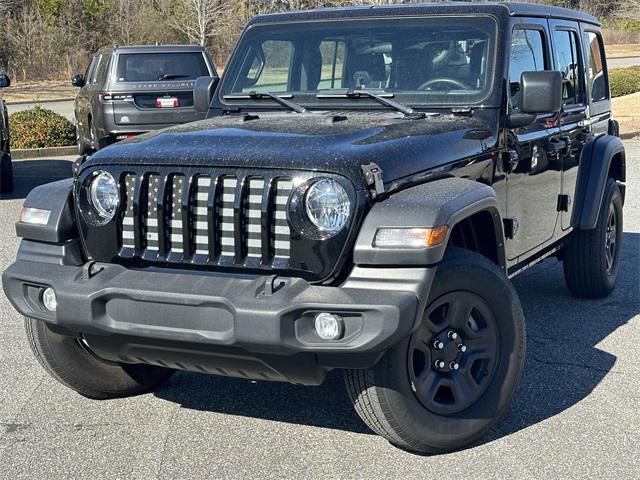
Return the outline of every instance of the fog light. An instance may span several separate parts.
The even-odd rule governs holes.
[[[45,308],[51,312],[55,312],[57,308],[57,300],[56,295],[53,289],[49,287],[44,290],[42,294],[42,303]]]
[[[320,338],[324,340],[336,340],[342,337],[344,333],[344,321],[340,316],[328,313],[320,313],[315,318],[315,329]]]

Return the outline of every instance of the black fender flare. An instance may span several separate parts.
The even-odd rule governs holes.
[[[78,238],[78,232],[74,221],[73,206],[73,179],[65,179],[37,187],[31,191],[25,200],[23,207],[43,209],[50,211],[49,219],[46,225],[39,225],[29,224],[18,221],[16,223],[16,233],[18,237],[39,242],[59,244]]]
[[[626,182],[626,157],[624,144],[620,138],[612,135],[603,135],[592,140],[583,147],[580,158],[575,198],[571,224],[581,230],[589,230],[595,228],[597,223],[600,209],[602,203],[606,184],[613,158],[618,154],[622,154],[621,182]]]
[[[499,268],[506,269],[504,232],[495,192],[490,186],[463,178],[453,177],[433,181],[406,189],[392,195],[373,206],[364,220],[354,247],[354,264],[359,265],[376,265],[421,266],[438,264],[442,259],[453,227],[461,221],[481,211],[490,212],[498,253]],[[439,245],[423,249],[380,249],[373,246],[376,233],[380,227],[439,227],[444,225],[449,227],[446,241]]]

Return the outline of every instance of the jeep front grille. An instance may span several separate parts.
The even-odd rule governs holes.
[[[122,192],[122,210],[120,229],[120,256],[126,258],[138,257],[150,261],[163,261],[210,265],[289,268],[291,232],[287,218],[287,203],[293,187],[292,178],[284,176],[274,176],[196,173],[144,174],[125,173],[121,176]]]

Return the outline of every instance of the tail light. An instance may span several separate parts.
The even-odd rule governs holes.
[[[121,101],[126,101],[133,100],[133,96],[129,94],[125,94],[106,92],[100,92],[99,97],[102,102]]]

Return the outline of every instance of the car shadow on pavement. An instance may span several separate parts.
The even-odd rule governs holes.
[[[29,192],[38,186],[71,177],[72,175],[72,166],[73,162],[71,160],[49,159],[38,159],[36,160],[13,161],[12,165],[14,181],[14,188],[12,192],[5,194],[0,194],[0,200],[21,199],[26,198]]]
[[[616,364],[616,357],[598,348],[599,343],[640,312],[639,284],[640,234],[626,233],[618,287],[611,296],[603,300],[588,300],[573,298],[565,287],[561,263],[551,260],[532,268],[514,280],[524,307],[528,331],[527,358],[522,383],[507,414],[490,433],[476,444],[484,444],[513,433],[561,413],[588,396]],[[349,401],[342,380],[341,372],[332,372],[321,387],[306,387],[270,382],[257,382],[181,372],[155,393],[159,397],[179,404],[184,408],[364,433],[372,433],[358,418]]]

